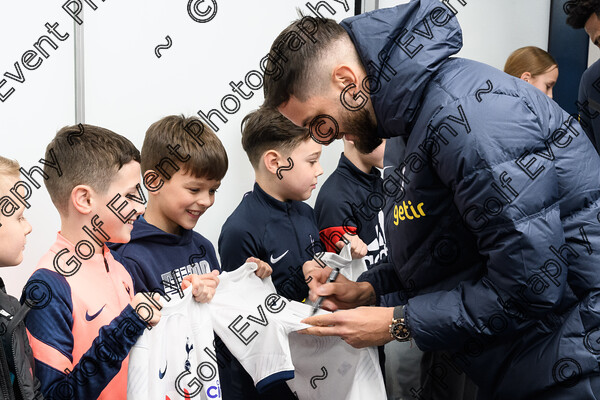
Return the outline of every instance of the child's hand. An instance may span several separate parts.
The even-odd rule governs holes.
[[[162,307],[160,303],[160,296],[158,293],[154,293],[151,298],[149,293],[144,293],[140,292],[135,295],[130,304],[142,320],[144,320],[149,326],[155,326],[159,321],[161,317],[161,311]]]
[[[342,236],[350,242],[351,250],[351,255],[353,259],[359,259],[366,256],[368,250],[366,244],[356,235],[347,233]],[[341,250],[346,244],[343,240],[336,243],[336,247]]]
[[[249,257],[246,261],[246,263],[251,262],[252,262],[256,263],[258,267],[255,273],[259,278],[263,279],[271,275],[272,273],[272,269],[269,264],[257,258],[253,257]]]
[[[219,281],[218,274],[219,276],[219,270],[214,270],[209,273],[200,275],[196,274],[189,275],[183,278],[181,286],[184,290],[191,285],[194,298],[197,302],[208,303],[214,297]]]
[[[313,259],[305,262],[302,268],[304,277],[307,284],[313,279],[311,275],[312,272],[318,270],[323,269],[324,267],[320,265],[317,261]]]

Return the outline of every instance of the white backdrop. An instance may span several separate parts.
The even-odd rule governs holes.
[[[12,87],[14,91],[0,106],[0,155],[18,160],[26,170],[36,165],[40,166],[39,159],[43,157],[46,146],[58,129],[75,121],[74,81],[74,58],[73,21],[61,8],[64,0],[33,0],[29,1],[3,1],[1,6],[2,20],[0,27],[0,73],[7,82],[0,89],[4,96]],[[24,262],[18,267],[0,269],[0,276],[4,279],[9,293],[18,297],[23,286],[32,272],[36,262],[55,240],[56,233],[59,229],[59,219],[42,182],[43,178],[36,174],[35,178],[41,185],[41,189],[35,189],[30,202],[31,208],[24,214],[33,226],[33,232],[28,236]],[[33,44],[44,34],[52,38],[57,46],[56,50],[47,45],[42,45],[49,55],[36,70],[29,70],[23,67],[21,59],[24,52],[34,49]],[[64,41],[56,40],[43,25],[47,22],[51,25],[58,21],[57,31],[62,35],[67,31],[70,36]],[[26,81],[20,83],[4,76],[6,72],[16,75],[15,62],[19,65]]]
[[[221,109],[221,98],[232,93],[229,83],[241,81],[250,70],[259,70],[259,61],[267,52],[275,36],[297,16],[296,7],[308,13],[305,0],[216,1],[217,11],[214,19],[206,23],[194,22],[187,13],[187,1],[132,0],[125,2],[95,0],[98,9],[94,10],[83,1],[85,76],[85,122],[102,126],[124,135],[140,148],[147,126],[170,113],[190,115],[217,109],[227,117],[228,123],[212,119],[219,129],[217,133],[228,151],[231,166],[218,192],[215,205],[201,218],[196,230],[204,235],[216,246],[222,224],[253,184],[253,172],[240,143],[240,124],[242,117],[262,103],[262,89],[254,91],[244,86],[244,90],[254,94],[247,100],[237,95],[241,109],[230,116]],[[61,126],[75,123],[73,21],[61,7],[66,0],[31,0],[26,2],[2,2],[3,22],[0,26],[1,48],[0,71],[16,74],[14,64],[46,31],[44,24],[58,22],[59,33],[68,32],[71,36],[58,44],[58,50],[48,49],[49,57],[34,71],[23,69],[26,81],[22,84],[10,79],[0,90],[2,95],[12,86],[16,90],[0,107],[1,145],[0,155],[16,159],[27,169],[38,164],[50,139]],[[465,7],[454,0],[464,35],[464,48],[459,55],[502,68],[506,57],[515,49],[526,45],[547,46],[550,0],[527,0],[527,13],[523,9],[523,0],[470,0]],[[21,266],[0,271],[10,293],[17,296],[41,256],[54,240],[59,227],[58,216],[43,186],[34,192],[27,216],[33,227]],[[342,148],[340,142],[323,149],[322,163],[325,173],[320,179],[321,184],[335,168]],[[344,12],[343,1],[328,0],[338,21],[354,13],[354,3],[349,1],[349,12]],[[157,45],[167,43],[167,34],[173,45],[156,56],[154,50]],[[200,11],[208,9],[212,1],[198,1]],[[380,1],[380,7],[395,5],[399,1]],[[314,205],[318,186],[308,203]],[[372,8],[375,2],[369,1],[366,9]]]

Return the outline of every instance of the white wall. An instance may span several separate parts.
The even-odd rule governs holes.
[[[38,161],[44,156],[46,146],[59,128],[74,123],[73,36],[73,21],[61,8],[62,2],[58,0],[2,1],[2,22],[0,26],[2,41],[0,56],[0,75],[7,73],[17,74],[13,63],[18,62],[25,79],[23,84],[2,76],[7,81],[0,91],[5,96],[11,87],[15,90],[4,102],[0,102],[0,155],[18,160],[22,166],[28,170],[35,165],[40,165]],[[32,187],[31,208],[24,213],[34,227],[28,238],[24,261],[19,267],[3,268],[0,272],[9,292],[17,297],[38,260],[54,241],[59,227],[58,215],[51,203],[41,177],[36,173],[35,177],[41,185],[40,190]],[[21,59],[24,52],[34,49],[33,43],[38,41],[41,35],[48,35],[59,48],[55,50],[46,44],[42,44],[48,55],[34,71],[23,67]],[[67,33],[71,36],[63,41],[54,38],[44,26],[46,22],[53,24],[58,21],[57,32],[62,35]],[[33,58],[30,65],[35,64],[39,58]]]
[[[463,6],[459,0],[450,0],[449,4],[458,11],[457,16],[463,31],[463,48],[456,56],[473,59],[491,65],[499,69],[503,69],[505,61],[511,52],[521,47],[533,45],[547,50],[551,0],[467,0],[462,2],[467,4]],[[406,0],[365,0],[365,10],[389,7],[408,2]]]
[[[457,0],[450,1],[458,11],[457,17],[463,29],[463,48],[457,55],[486,63],[502,70],[507,58],[516,49],[526,46],[537,46],[547,51],[551,0],[545,0],[489,0],[468,0],[466,6],[460,6]]]

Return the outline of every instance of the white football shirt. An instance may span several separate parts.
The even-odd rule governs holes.
[[[247,263],[232,272],[222,272],[215,296],[209,304],[194,302],[190,287],[185,290],[183,298],[171,297],[171,301],[162,300],[161,321],[153,328],[145,332],[130,353],[128,380],[128,400],[153,399],[161,400],[192,399],[220,399],[221,395],[216,358],[213,329],[251,376],[259,392],[263,391],[272,384],[285,381],[300,400],[325,399],[385,399],[385,391],[376,348],[355,349],[336,337],[320,337],[291,333],[310,326],[299,322],[313,313],[310,305],[289,300],[277,294],[270,278],[260,279],[255,275],[256,263]]]
[[[338,254],[331,252],[318,253],[315,257],[317,257],[324,263],[332,268],[340,268],[340,273],[350,280],[355,281],[364,272],[368,270],[364,258],[358,259],[352,259],[351,254],[351,248],[349,244],[346,244]]]
[[[289,300],[276,294],[270,276],[262,280],[255,275],[256,263],[247,263],[235,271],[222,273],[217,291],[209,306],[215,331],[253,379],[259,391],[271,383],[286,380],[288,385],[300,400],[341,399],[357,400],[368,399],[382,400],[387,398],[376,347],[356,349],[337,337],[321,337],[292,333],[309,326],[299,322],[312,314],[312,306]],[[335,260],[340,263],[353,263],[349,260]],[[319,314],[329,313],[319,309]]]
[[[130,352],[128,375],[127,396],[128,400],[221,399],[221,394],[214,342],[214,335],[208,305],[199,303],[194,300],[191,286],[184,290],[184,297],[171,296],[169,303],[161,297],[161,318],[158,324],[151,329],[144,332]]]
[[[295,378],[286,382],[299,399],[304,400],[338,399],[351,400],[385,400],[387,397],[376,346],[359,349],[354,348],[336,336],[323,337],[294,333],[290,333],[289,338],[292,357],[295,369]]]
[[[219,285],[209,307],[215,332],[223,341],[227,347],[253,379],[258,392],[262,392],[273,384],[293,378],[294,370],[288,340],[288,333],[310,326],[299,322],[306,316],[298,313],[295,303],[277,294],[270,277],[262,279],[254,275],[258,265],[254,263],[246,263],[234,271],[221,273]]]

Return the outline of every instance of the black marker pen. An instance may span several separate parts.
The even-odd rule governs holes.
[[[327,280],[327,282],[334,282],[339,274],[340,270],[340,269],[336,267],[332,271],[329,276]],[[320,296],[317,300],[313,307],[312,315],[314,315],[318,310],[319,309],[322,302],[325,297],[324,296]]]

